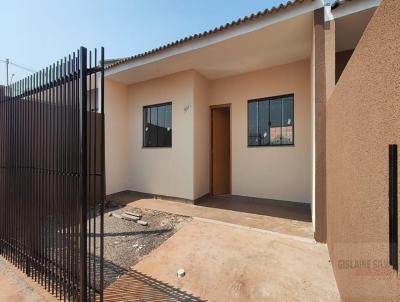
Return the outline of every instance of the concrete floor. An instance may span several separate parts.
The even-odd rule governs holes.
[[[248,302],[253,301],[322,301],[327,302],[340,300],[326,245],[304,242],[291,238],[283,238],[274,234],[264,233],[239,227],[195,220],[186,225],[157,249],[152,252],[136,265],[133,270],[191,294],[202,299],[210,301]],[[182,278],[177,278],[176,271],[181,268],[185,269],[187,275]]]
[[[277,217],[308,222],[312,221],[310,204],[267,199],[232,195],[219,195],[217,196],[208,196],[196,202],[196,205],[207,207],[223,209],[247,213]]]
[[[115,195],[108,199],[129,205],[133,207],[155,210],[179,215],[188,216],[218,221],[230,224],[237,224],[243,226],[277,233],[290,236],[297,236],[313,241],[313,230],[312,223],[307,221],[304,207],[299,206],[299,213],[296,217],[292,214],[291,218],[299,218],[297,219],[281,218],[278,214],[282,213],[285,209],[289,209],[293,212],[297,208],[285,206],[277,207],[272,211],[273,206],[265,207],[269,212],[270,215],[274,214],[277,216],[270,216],[216,208],[208,206],[194,205],[173,201],[152,198],[147,195],[136,195],[133,193],[124,193]],[[233,202],[224,202],[228,204]]]
[[[38,284],[29,278],[10,263],[0,256],[0,302],[54,302],[58,300],[49,293]]]

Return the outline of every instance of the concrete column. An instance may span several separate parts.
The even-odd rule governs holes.
[[[317,242],[326,242],[327,238],[327,212],[326,189],[326,105],[327,101],[334,89],[335,85],[335,25],[334,20],[325,22],[325,9],[321,8],[314,12],[314,29],[315,61],[314,67],[315,81],[315,201],[315,232],[314,236]]]

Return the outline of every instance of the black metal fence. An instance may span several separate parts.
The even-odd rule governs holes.
[[[11,85],[0,89],[0,253],[20,269],[60,299],[71,301],[103,301],[103,222],[105,187],[104,161],[104,49],[88,53],[82,46],[78,52],[35,74]]]

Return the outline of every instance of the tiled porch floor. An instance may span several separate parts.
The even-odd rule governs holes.
[[[291,202],[267,199],[240,196],[230,195],[221,195],[217,196],[210,196],[200,200],[195,204],[201,206],[228,210],[249,213],[283,218],[307,222],[311,222],[311,210],[309,204]]]

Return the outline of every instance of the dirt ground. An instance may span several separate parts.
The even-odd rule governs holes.
[[[32,280],[26,276],[10,263],[0,256],[0,302],[45,302],[58,301]]]
[[[107,287],[125,273],[130,268],[135,265],[146,255],[159,246],[179,230],[186,222],[191,221],[190,217],[181,216],[152,210],[134,208],[134,207],[111,203],[106,209],[104,220],[104,277],[105,287]],[[142,214],[142,219],[149,223],[146,227],[135,222],[118,218],[112,215],[115,214],[121,215],[126,211],[128,211]]]
[[[298,239],[281,237],[274,234],[254,230],[241,226],[233,226],[218,222],[203,221],[195,218],[160,247],[152,252],[134,267],[134,270],[145,275],[207,301],[247,302],[254,301],[283,302],[281,301],[302,302],[309,301],[316,302],[338,302],[340,299],[326,245],[302,241]],[[183,268],[187,274],[182,278],[177,277],[176,272],[178,268]],[[128,282],[124,288],[129,288]]]
[[[128,272],[129,269],[141,261],[142,258],[158,247],[165,241],[178,231],[183,225],[192,220],[192,218],[153,210],[139,209],[114,203],[109,203],[105,209],[104,222],[104,284],[106,288]],[[0,257],[0,302],[26,302],[55,301],[55,298],[48,293],[32,280],[6,260]],[[122,214],[126,211],[134,212],[142,214],[142,219],[149,223],[146,227],[135,222],[117,218],[112,214]],[[100,223],[100,219],[96,219],[96,223]],[[95,253],[99,256],[99,249]]]

